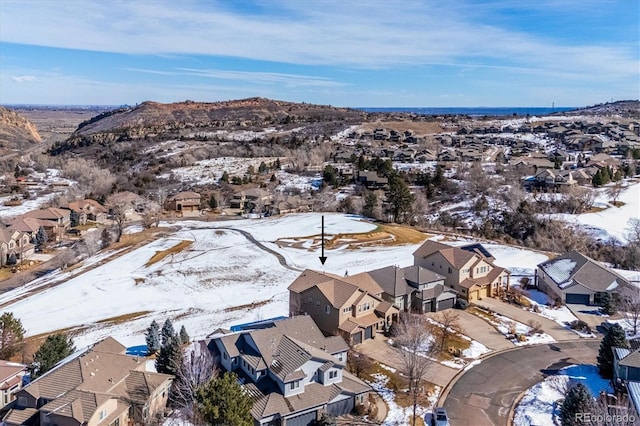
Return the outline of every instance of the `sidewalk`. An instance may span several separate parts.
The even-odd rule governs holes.
[[[494,311],[499,314],[510,318],[526,325],[532,320],[541,324],[543,331],[551,336],[557,341],[574,340],[580,336],[554,321],[529,311],[525,310],[518,306],[509,304],[493,298],[486,298],[482,300],[474,302],[477,306]]]

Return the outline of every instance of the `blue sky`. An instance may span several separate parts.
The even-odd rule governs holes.
[[[584,106],[607,101],[640,98],[640,2],[633,0],[397,0],[182,1],[142,1],[0,0],[0,104],[133,104],[148,100],[172,102],[184,100],[213,101],[261,96],[276,99],[343,106],[548,106]]]

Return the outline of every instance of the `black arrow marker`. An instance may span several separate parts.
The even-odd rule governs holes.
[[[322,231],[321,249],[321,255],[319,258],[322,264],[323,265],[324,265],[327,258],[324,254],[324,216],[322,216],[321,218],[322,220],[321,224],[322,223],[321,227]]]

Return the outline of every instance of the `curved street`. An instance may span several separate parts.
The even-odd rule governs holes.
[[[600,341],[596,339],[583,339],[583,340],[524,347],[506,351],[484,358],[481,363],[462,374],[450,389],[443,404],[449,415],[451,424],[458,426],[502,426],[508,424],[510,409],[521,393],[557,370],[573,364],[595,364]]]

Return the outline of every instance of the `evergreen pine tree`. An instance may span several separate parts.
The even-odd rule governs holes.
[[[147,347],[147,351],[149,355],[157,353],[160,348],[160,329],[158,324],[154,319],[151,324],[147,329],[145,336]]]
[[[252,406],[252,401],[248,395],[237,381],[237,377],[233,372],[228,372],[223,375],[211,381],[197,390],[196,395],[197,409],[199,413],[208,424],[217,425],[252,426],[253,420],[250,413]]]
[[[161,342],[162,346],[164,346],[175,336],[175,332],[174,328],[170,319],[166,319],[163,325],[161,332]]]
[[[604,378],[611,378],[613,374],[613,356],[612,347],[622,347],[627,348],[629,347],[625,333],[621,326],[616,323],[611,326],[600,343],[599,352],[597,358],[597,363],[600,375]]]
[[[72,210],[71,209],[70,216],[70,225],[71,227],[75,227],[79,225],[79,215],[76,211]]]
[[[275,161],[274,165],[274,169],[277,170],[279,170],[281,167],[281,163],[278,157]]]
[[[75,347],[71,338],[64,333],[58,333],[60,334],[49,335],[34,355],[33,360],[35,368],[36,367],[34,372],[36,376],[40,376],[53,368],[57,363],[75,352]]]
[[[602,313],[602,314],[609,315],[614,315],[616,312],[616,307],[615,300],[611,295],[610,293],[606,292],[603,294],[602,301],[602,305],[600,309]]]
[[[362,215],[366,217],[373,218],[376,205],[377,205],[377,195],[373,192],[367,192],[364,198],[364,204],[362,208]]]
[[[0,359],[7,360],[16,354],[20,350],[25,332],[20,319],[16,318],[12,312],[4,312],[0,317]]]
[[[179,337],[174,335],[169,338],[167,342],[162,344],[155,362],[157,372],[167,374],[175,375],[182,363],[182,352]]]
[[[227,171],[224,171],[220,179],[221,183],[222,182],[228,183],[229,181],[229,173],[228,175]]]
[[[594,187],[598,187],[602,185],[602,175],[599,169],[593,176],[592,179],[592,184]]]
[[[588,389],[581,383],[577,383],[569,389],[562,404],[559,415],[562,426],[574,426],[586,424],[582,420],[578,420],[576,414],[581,413],[591,413],[594,407],[594,401]]]
[[[46,232],[42,226],[40,227],[39,227],[35,237],[35,250],[39,252],[43,250],[48,238]]]
[[[7,259],[6,264],[9,266],[16,265],[17,263],[17,257],[15,253],[13,252],[11,252],[7,257]]]
[[[218,203],[215,194],[212,194],[209,199],[208,202],[210,208],[214,209],[218,207]]]
[[[104,249],[108,247],[111,243],[111,234],[109,230],[105,227],[102,231],[101,236],[101,248]]]
[[[182,325],[182,326],[179,333],[179,339],[182,344],[186,344],[190,342],[190,337],[188,334],[184,325]]]

